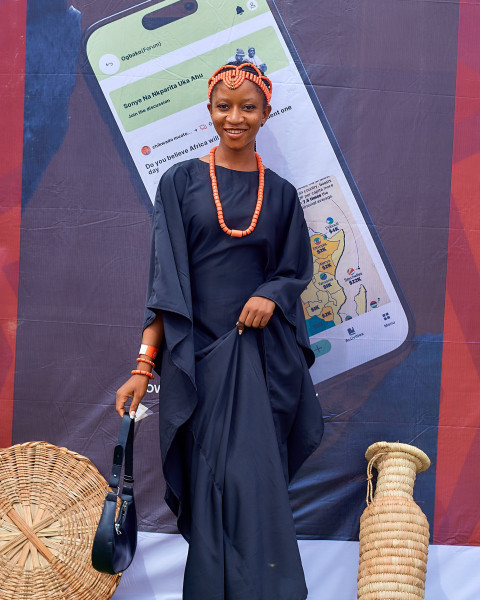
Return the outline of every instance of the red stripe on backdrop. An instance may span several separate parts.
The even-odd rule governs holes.
[[[480,220],[480,82],[480,45],[478,35],[480,28],[480,2],[460,2],[454,138],[451,195],[450,223],[444,332],[441,402],[440,402],[434,533],[434,543],[443,544],[480,545],[480,521],[479,517],[480,479],[479,473],[480,457]]]
[[[2,27],[2,34],[0,38],[0,126],[2,145],[0,153],[0,353],[0,448],[11,445],[14,384],[15,352],[17,317],[20,237],[23,134],[25,49],[26,29],[26,0],[9,0],[0,3],[0,23],[8,23],[8,27]]]

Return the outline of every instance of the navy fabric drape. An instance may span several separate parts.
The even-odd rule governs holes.
[[[254,233],[244,238],[230,238],[220,229],[212,197],[208,163],[195,159],[174,165],[161,179],[155,205],[145,327],[161,312],[166,332],[161,355],[160,433],[167,502],[178,517],[178,528],[190,544],[184,583],[185,600],[223,600],[300,600],[307,597],[288,497],[287,483],[319,443],[323,430],[321,412],[308,371],[312,358],[299,296],[312,277],[312,259],[308,232],[294,187],[267,168],[263,207]],[[227,226],[239,229],[247,228],[254,210],[258,186],[258,172],[240,172],[217,167],[217,180]],[[239,337],[234,326],[245,302],[254,295],[270,298],[277,305],[273,316],[264,330],[248,329]]]

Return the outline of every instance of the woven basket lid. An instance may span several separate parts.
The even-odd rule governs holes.
[[[91,565],[91,552],[93,540],[101,513],[106,492],[106,482],[92,463],[85,457],[71,451],[43,442],[31,442],[0,450],[0,599],[5,600],[25,600],[34,598],[54,600],[102,600],[111,598],[119,582],[120,575],[110,575],[97,572]]]
[[[407,453],[413,457],[417,466],[416,472],[419,473],[428,469],[431,463],[429,458],[426,453],[414,446],[408,444],[397,442],[393,442],[379,441],[369,446],[366,451],[365,456],[366,460],[369,461],[376,455],[382,453]]]

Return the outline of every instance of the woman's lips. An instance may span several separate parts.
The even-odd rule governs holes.
[[[232,136],[236,136],[237,137],[244,133],[247,130],[243,129],[236,129],[230,128],[228,129],[224,129],[224,131],[228,134]]]

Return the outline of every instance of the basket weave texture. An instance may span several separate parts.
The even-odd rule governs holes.
[[[357,582],[358,588],[357,600],[419,600],[424,598],[429,538],[429,525],[425,516],[413,499],[413,490],[416,474],[428,468],[430,461],[425,453],[411,445],[396,443],[379,442],[369,447],[365,455],[369,463],[367,471],[368,481],[367,506],[360,520],[360,543],[359,547],[360,559]],[[377,483],[374,498],[372,483],[372,470],[375,465],[378,471]]]
[[[102,600],[111,598],[119,582],[120,576],[99,573],[91,566],[91,552],[93,540],[100,517],[106,492],[106,482],[92,463],[85,457],[71,451],[43,442],[31,442],[0,450],[0,600]]]

